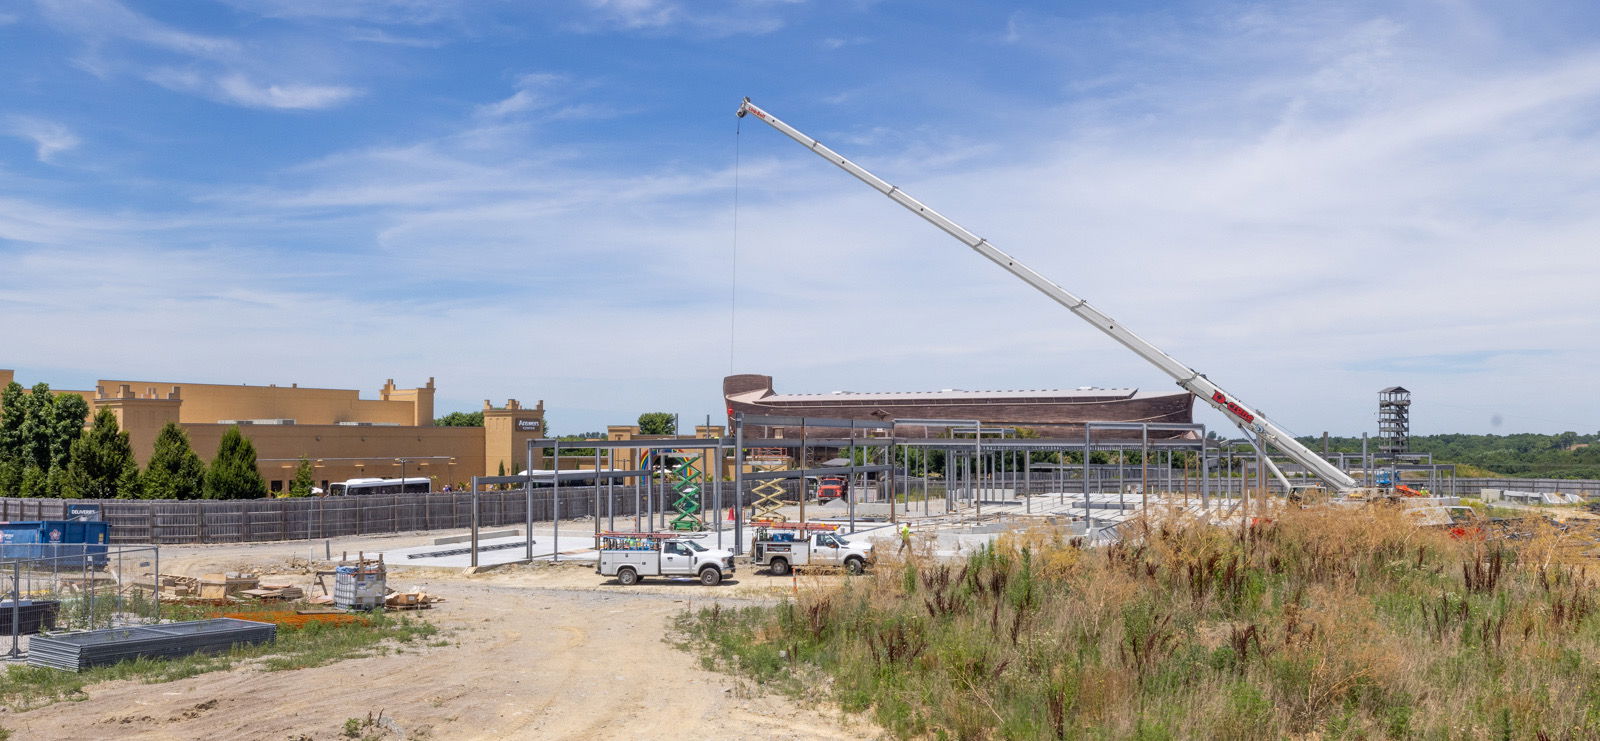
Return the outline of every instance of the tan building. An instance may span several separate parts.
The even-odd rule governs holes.
[[[52,389],[58,394],[77,393],[89,403],[92,415],[103,408],[111,409],[128,435],[141,466],[149,460],[157,433],[168,421],[183,425],[196,452],[207,461],[214,455],[225,431],[236,423],[256,447],[260,472],[273,492],[286,490],[300,456],[313,460],[319,485],[362,477],[428,476],[436,488],[464,483],[474,476],[514,472],[525,458],[526,440],[538,438],[543,428],[544,402],[526,409],[514,398],[501,407],[484,401],[484,427],[434,427],[434,385],[432,378],[424,387],[402,389],[391,379],[380,389],[378,399],[361,399],[357,390],[276,386],[197,384],[150,381],[100,380],[93,391]],[[14,371],[0,369],[0,387],[14,380]]]

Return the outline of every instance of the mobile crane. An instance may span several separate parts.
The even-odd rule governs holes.
[[[755,105],[746,97],[735,114],[741,118],[751,114],[924,219],[1046,295],[1158,368],[1176,381],[1178,385],[1221,412],[1239,427],[1254,446],[1264,454],[1263,445],[1270,445],[1326,483],[1334,492],[1347,497],[1363,497],[1376,492],[1365,489],[1352,477],[1297,441],[1260,411],[1245,404],[1200,373],[1180,362],[1078,297],[911,196]],[[1277,467],[1267,459],[1268,466],[1288,490],[1295,488]]]

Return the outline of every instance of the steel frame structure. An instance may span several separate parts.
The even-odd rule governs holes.
[[[743,496],[746,482],[755,482],[758,487],[770,482],[798,481],[799,522],[806,522],[807,477],[842,474],[850,479],[847,507],[848,533],[856,532],[856,503],[867,489],[866,480],[870,474],[884,474],[886,481],[884,491],[893,492],[895,467],[892,463],[893,437],[856,437],[856,431],[893,431],[895,422],[876,422],[864,420],[745,414],[741,412],[733,416],[733,479],[736,502],[733,553],[742,554],[745,518]],[[794,468],[746,472],[747,450],[793,450]],[[846,450],[848,465],[812,465],[812,453],[818,450]],[[769,434],[771,427],[800,428],[800,438],[770,437],[750,437],[747,429],[753,426]],[[846,429],[848,436],[843,438],[828,437],[810,438],[808,430],[817,429]],[[859,450],[861,460],[877,459],[879,463],[857,463]]]

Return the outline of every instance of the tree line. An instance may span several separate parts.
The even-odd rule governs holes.
[[[1569,431],[1556,434],[1517,433],[1504,435],[1486,434],[1459,434],[1413,435],[1408,439],[1411,453],[1431,453],[1437,463],[1468,464],[1492,472],[1495,476],[1576,479],[1600,479],[1600,433],[1584,434]],[[1328,447],[1333,452],[1360,453],[1362,440],[1358,437],[1330,437]],[[1321,437],[1301,437],[1299,441],[1318,451],[1322,450]],[[1370,450],[1375,452],[1380,442],[1376,437],[1368,441]]]
[[[184,429],[171,421],[159,431],[148,466],[141,470],[132,451],[127,431],[122,430],[110,409],[101,409],[86,428],[83,421],[90,411],[86,400],[75,394],[55,395],[44,382],[27,390],[13,381],[0,392],[0,496],[111,499],[242,499],[267,497],[267,485],[257,469],[255,447],[235,425],[222,436],[217,453],[208,467],[195,452]],[[291,495],[310,496],[313,470],[310,462],[302,457],[290,490]]]

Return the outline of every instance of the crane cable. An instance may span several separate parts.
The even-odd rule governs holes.
[[[730,307],[729,376],[735,372],[736,327],[737,305],[737,267],[739,224],[740,158],[740,136],[743,117],[736,117],[734,182],[733,195],[733,232],[731,261]]]

